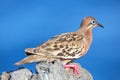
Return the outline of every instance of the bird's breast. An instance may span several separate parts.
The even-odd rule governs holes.
[[[90,45],[91,45],[92,41],[92,30],[88,30],[86,35],[87,37],[87,44]]]
[[[92,42],[92,30],[90,30],[86,33],[85,37],[86,35],[85,45],[86,43],[85,54],[86,54],[89,49],[90,46]]]

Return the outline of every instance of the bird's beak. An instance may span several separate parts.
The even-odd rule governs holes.
[[[104,28],[104,26],[102,24],[98,23],[98,26],[102,28]]]

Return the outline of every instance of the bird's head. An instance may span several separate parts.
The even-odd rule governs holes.
[[[92,29],[98,26],[104,28],[94,17],[89,16],[85,17],[82,21],[81,26],[80,24],[81,28],[88,29],[86,30],[91,29]]]

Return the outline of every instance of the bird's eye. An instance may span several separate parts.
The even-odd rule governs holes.
[[[94,19],[93,21],[92,19],[91,24],[93,24],[93,25],[97,23]]]

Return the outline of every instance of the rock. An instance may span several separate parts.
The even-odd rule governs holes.
[[[4,71],[0,77],[0,80],[9,80],[10,78],[10,74],[5,72]]]
[[[36,65],[36,68],[37,74],[40,80],[93,80],[92,76],[91,75],[88,71],[81,67],[82,66],[76,63],[70,63],[73,64],[78,65],[80,70],[80,77],[76,76],[78,75],[74,76],[73,75],[73,70],[69,72],[65,69],[64,68],[61,62],[59,60],[57,61],[53,64],[53,63],[40,62],[40,63]]]
[[[11,72],[10,73],[11,77],[10,80],[27,80],[31,79],[32,73],[30,70],[26,69],[21,69]]]
[[[39,63],[36,67],[37,72],[38,70],[38,75],[41,80],[71,80],[67,78],[69,77],[66,71],[60,61],[56,61],[58,62],[53,63],[55,64],[51,63],[44,63],[46,62]]]
[[[39,80],[36,74],[33,74],[32,78],[29,80]]]
[[[92,75],[85,69],[81,67],[82,66],[77,63],[72,63],[70,64],[75,64],[79,66],[80,73],[80,77],[77,75],[74,76],[73,73],[73,69],[64,69],[64,67],[60,61],[61,60],[58,60],[54,62],[49,62],[49,63],[44,61],[40,62],[36,65],[36,73],[33,73],[29,70],[25,68],[12,71],[13,72],[7,72],[9,73],[3,72],[1,76],[0,75],[0,80],[93,80]]]

